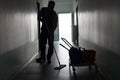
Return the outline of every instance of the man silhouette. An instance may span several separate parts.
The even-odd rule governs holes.
[[[40,36],[40,49],[41,53],[40,54],[40,58],[36,59],[36,61],[42,63],[46,61],[46,45],[48,39],[48,45],[49,47],[48,48],[47,61],[49,65],[51,62],[51,58],[53,53],[53,49],[54,43],[53,45],[54,39],[54,32],[57,26],[58,21],[58,17],[55,11],[54,12],[55,2],[53,1],[49,1],[48,6],[49,7],[44,7],[40,10],[38,19],[40,19],[38,20],[42,22],[42,24]]]

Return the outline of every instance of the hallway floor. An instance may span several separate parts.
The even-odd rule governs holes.
[[[67,66],[63,68],[64,69],[58,70],[53,69],[58,66],[58,64],[55,54],[52,56],[52,62],[49,66],[47,63],[39,64],[41,63],[36,63],[35,59],[39,57],[40,56],[38,56],[29,63],[25,69],[24,69],[18,74],[16,76],[13,80],[104,80],[104,79],[98,70],[97,74],[93,65],[92,68],[91,72],[88,67],[89,66],[85,66],[75,67],[76,70],[74,74],[71,66],[69,69],[69,58],[68,51],[62,47],[60,46],[58,42],[55,42],[55,46],[59,59],[61,64],[65,64]],[[64,45],[63,42],[62,44]]]

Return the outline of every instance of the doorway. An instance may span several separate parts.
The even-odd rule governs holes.
[[[59,40],[60,42],[62,37],[67,39],[67,40],[71,42],[72,40],[72,29],[71,31],[72,23],[72,14],[70,13],[60,13],[59,15],[58,13],[59,21],[59,36],[60,40]]]

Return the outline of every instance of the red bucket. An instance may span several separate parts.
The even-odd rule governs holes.
[[[87,60],[89,64],[94,64],[95,60],[96,52],[95,50],[86,50],[86,54]]]

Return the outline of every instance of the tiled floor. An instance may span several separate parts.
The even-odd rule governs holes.
[[[88,67],[89,66],[84,66],[76,67],[75,66],[76,70],[74,74],[72,68],[69,68],[69,58],[68,51],[59,45],[58,42],[55,42],[55,48],[56,50],[61,64],[65,64],[67,66],[60,70],[56,70],[53,68],[58,67],[58,64],[55,54],[52,56],[52,62],[49,66],[47,63],[42,64],[36,63],[35,59],[21,72],[17,75],[16,76],[14,79],[15,80],[104,80],[99,71],[98,70],[97,74],[93,65],[91,72]]]

